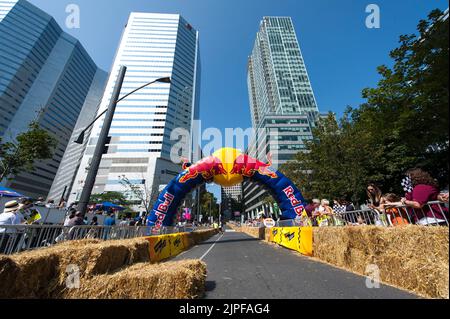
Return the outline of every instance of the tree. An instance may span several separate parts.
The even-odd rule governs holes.
[[[208,192],[203,192],[205,193],[202,193],[200,202],[201,210],[203,216],[211,216],[217,218],[219,217],[219,207],[217,198],[212,193]]]
[[[0,182],[20,172],[33,171],[35,161],[52,158],[57,142],[56,138],[51,135],[44,129],[40,127],[37,121],[33,121],[28,126],[28,130],[18,135],[13,141],[4,143],[0,137]]]
[[[126,194],[130,198],[137,199],[140,203],[140,205],[144,208],[146,213],[148,214],[152,211],[153,203],[157,200],[159,193],[157,189],[153,189],[146,181],[144,185],[136,185],[132,183],[125,175],[119,176],[120,185],[126,188]]]
[[[394,61],[393,69],[383,66],[377,69],[382,78],[376,88],[368,88],[363,91],[363,96],[368,101],[356,109],[349,107],[338,122],[331,113],[326,119],[320,121],[313,131],[314,140],[306,142],[307,152],[298,154],[294,159],[280,169],[302,189],[306,198],[347,198],[357,202],[365,198],[365,189],[368,182],[376,182],[386,192],[403,193],[400,182],[406,169],[418,166],[427,170],[440,180],[443,185],[448,184],[448,150],[449,146],[448,125],[448,50],[448,20],[441,20],[442,11],[436,10],[431,12],[427,20],[421,21],[418,27],[419,35],[400,36],[400,47],[392,51],[390,55]]]
[[[90,198],[90,202],[95,203],[111,202],[111,203],[125,207],[129,206],[131,203],[129,202],[124,194],[120,192],[104,192],[106,193],[98,194],[92,194]]]

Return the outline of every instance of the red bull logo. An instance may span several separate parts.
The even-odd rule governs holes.
[[[167,215],[169,209],[175,198],[174,195],[173,195],[169,193],[164,194],[165,202],[159,205],[156,213],[157,221],[156,219],[154,230],[160,230]]]
[[[189,167],[187,163],[183,164],[183,169],[187,170],[187,173],[180,178],[179,183],[185,183],[191,180],[196,179],[200,174],[206,180],[212,180],[216,175],[227,174],[223,164],[220,159],[214,156],[212,156],[202,160],[196,164]]]
[[[295,191],[293,187],[291,186],[290,186],[283,190],[283,192],[288,198],[290,200],[291,204],[294,208],[295,212],[298,216],[302,216],[302,215],[304,211],[304,207],[302,201],[297,199],[295,195]]]
[[[247,155],[243,154],[238,157],[235,162],[231,174],[239,174],[245,177],[249,178],[253,177],[257,173],[261,174],[259,175],[267,176],[274,179],[278,177],[277,173],[271,169],[272,163],[271,156],[268,157],[269,163],[264,163],[258,160]]]

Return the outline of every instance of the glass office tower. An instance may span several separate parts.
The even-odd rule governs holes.
[[[30,122],[36,120],[39,124],[57,139],[57,145],[52,159],[35,163],[35,168],[32,172],[19,174],[8,181],[3,181],[4,185],[31,197],[47,196],[59,167],[73,130],[84,107],[89,106],[86,98],[90,95],[93,104],[102,95],[93,96],[93,89],[104,86],[106,76],[105,72],[99,69],[78,41],[63,31],[51,16],[24,0],[0,0],[0,136],[4,142],[13,140],[20,133],[26,131]]]
[[[111,140],[107,152],[103,157],[97,177],[93,192],[100,193],[111,191],[124,192],[124,188],[120,183],[121,176],[125,176],[131,183],[154,193],[151,197],[156,197],[159,190],[180,172],[181,166],[171,161],[171,151],[173,144],[180,142],[177,135],[173,140],[171,135],[177,127],[192,132],[193,123],[199,116],[200,63],[199,50],[199,34],[184,18],[177,14],[138,13],[133,11],[130,16],[121,39],[99,112],[107,109],[121,64],[128,67],[121,92],[122,96],[138,87],[162,77],[171,77],[172,84],[156,83],[139,91],[118,104],[110,131]],[[103,123],[99,120],[94,127],[71,193],[70,201],[78,200],[84,184],[88,169]],[[192,140],[185,140],[186,148],[192,151]]]
[[[305,150],[304,141],[313,139],[312,130],[319,116],[318,108],[292,21],[290,17],[264,17],[261,22],[252,53],[248,62],[248,86],[253,129],[254,127],[256,133],[254,139],[250,144],[248,151],[250,155],[263,161],[267,161],[267,156],[270,152],[274,158],[274,165],[278,166],[287,162],[298,152]],[[255,184],[245,182],[244,187],[244,200],[247,216],[255,218],[259,213],[264,211],[267,215],[276,213],[273,208],[263,204],[263,198],[268,194]]]

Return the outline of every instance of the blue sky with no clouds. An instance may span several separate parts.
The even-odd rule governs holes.
[[[203,127],[232,128],[237,127],[246,128],[251,127],[246,78],[247,58],[251,51],[261,17],[271,15],[292,16],[319,107],[322,112],[333,111],[340,115],[347,105],[356,106],[361,103],[361,89],[377,84],[376,66],[389,62],[388,52],[396,46],[400,35],[414,32],[418,21],[435,8],[445,9],[449,3],[444,0],[341,0],[316,0],[312,1],[292,0],[109,0],[31,0],[31,2],[55,17],[65,31],[78,38],[101,68],[109,70],[123,29],[130,11],[139,11],[169,13],[179,13],[200,31],[202,67],[201,114]],[[366,6],[374,2],[381,8],[381,29],[369,29],[365,28]],[[66,6],[73,3],[79,5],[81,12],[81,29],[66,29],[64,22],[67,15],[65,11]]]
[[[376,85],[378,78],[376,71],[377,66],[390,63],[388,52],[397,46],[400,35],[414,33],[419,20],[425,18],[432,9],[439,8],[443,10],[449,6],[446,0],[316,0],[312,1],[298,0],[93,0],[31,0],[29,1],[53,16],[66,32],[78,38],[101,68],[109,70],[124,26],[131,11],[166,13],[179,13],[200,32],[202,66],[201,115],[203,128],[216,127],[223,131],[227,128],[247,128],[251,126],[246,77],[247,58],[251,51],[262,16],[292,16],[302,51],[321,112],[334,111],[340,116],[347,105],[357,106],[362,102],[361,93],[363,88]],[[66,29],[65,22],[67,15],[65,9],[68,4],[78,4],[81,12],[81,29]],[[381,29],[368,29],[365,25],[367,14],[364,9],[371,3],[377,4],[381,11]],[[214,193],[220,198],[219,188],[213,188]]]

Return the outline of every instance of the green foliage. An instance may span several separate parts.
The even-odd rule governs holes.
[[[444,185],[448,183],[449,110],[448,105],[448,39],[448,20],[441,22],[442,11],[436,10],[431,12],[427,20],[421,21],[418,27],[419,35],[400,36],[400,47],[392,51],[390,55],[394,61],[393,69],[383,66],[377,69],[382,78],[376,88],[368,88],[363,91],[363,97],[368,101],[356,109],[348,108],[339,123],[331,113],[327,119],[321,121],[314,130],[315,139],[306,143],[309,152],[298,154],[294,160],[281,169],[301,187],[307,198],[347,198],[357,202],[365,198],[365,188],[368,182],[378,183],[384,191],[402,193],[400,182],[405,171],[413,167],[421,167],[428,171]]]
[[[95,194],[91,195],[90,200],[91,203],[96,203],[111,202],[111,203],[125,207],[130,205],[131,203],[129,202],[124,194],[120,192],[106,192],[102,194]]]
[[[219,207],[217,198],[211,193],[207,192],[205,192],[201,194],[200,204],[201,210],[203,216],[212,216],[216,218],[220,217],[219,216]]]
[[[57,143],[57,140],[45,130],[41,128],[37,122],[34,121],[29,124],[27,131],[22,133],[17,136],[15,141],[3,143],[0,137],[0,182],[12,175],[14,175],[20,172],[33,171],[35,161],[44,160],[48,159],[52,157]]]

